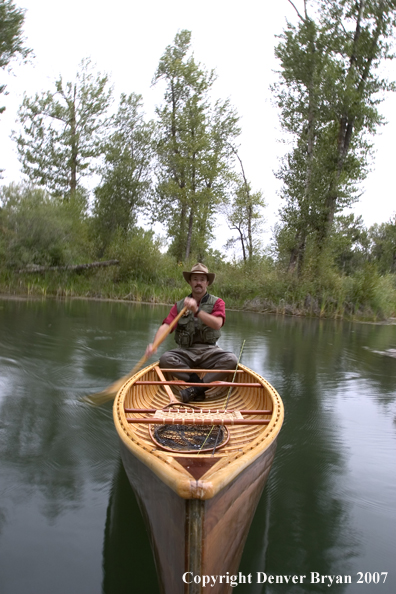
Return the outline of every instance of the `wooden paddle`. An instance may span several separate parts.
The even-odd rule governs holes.
[[[83,400],[94,405],[101,405],[115,398],[117,393],[124,383],[138,371],[149,358],[145,353],[144,355],[135,366],[130,373],[113,383],[104,390],[100,392],[84,397]],[[157,349],[169,334],[187,310],[185,306],[171,323],[163,335],[156,340],[153,344],[153,350]]]

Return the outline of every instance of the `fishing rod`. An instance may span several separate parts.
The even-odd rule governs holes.
[[[244,340],[241,346],[239,357],[237,363],[232,380],[233,385],[234,384],[238,369],[239,364],[241,360],[242,354],[246,340]],[[198,454],[200,450],[201,451],[209,437],[214,428],[215,424],[214,426],[213,424],[204,442],[198,451]],[[226,411],[229,400],[231,392],[233,386],[230,386],[228,392],[224,409]],[[216,440],[212,454],[213,457],[217,446],[217,445],[220,433],[219,431],[216,438]]]

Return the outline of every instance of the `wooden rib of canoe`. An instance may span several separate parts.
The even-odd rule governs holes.
[[[214,382],[206,393],[206,399],[203,403],[194,402],[195,414],[226,424],[229,437],[227,444],[213,451],[188,453],[164,450],[152,440],[152,427],[157,423],[180,423],[185,410],[176,393],[187,385],[167,373],[168,381],[156,363],[145,368],[127,380],[116,396],[113,412],[115,425],[121,442],[121,456],[128,477],[147,525],[162,594],[197,594],[205,591],[198,576],[233,575],[237,572],[250,525],[274,458],[277,438],[283,422],[284,411],[281,399],[273,387],[262,377],[243,365],[239,365],[232,384],[232,372],[224,370],[225,382]],[[224,579],[209,590],[214,594],[229,593],[232,588]],[[230,417],[221,415],[228,397],[227,410],[238,412]],[[163,410],[160,422],[156,412]]]

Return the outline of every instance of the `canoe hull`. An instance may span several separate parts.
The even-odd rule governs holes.
[[[246,540],[255,511],[269,474],[276,448],[276,441],[240,475],[213,498],[208,500],[182,499],[135,457],[130,452],[121,441],[121,455],[128,478],[136,496],[146,524],[154,556],[162,594],[199,594],[203,591],[201,583],[185,584],[182,577],[187,571],[186,581],[192,581],[193,576],[216,576],[237,573]],[[228,583],[218,584],[209,589],[214,594],[225,594],[233,590]]]

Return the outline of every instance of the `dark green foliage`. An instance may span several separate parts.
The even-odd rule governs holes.
[[[376,224],[369,229],[369,236],[371,244],[371,254],[372,260],[376,262],[379,270],[381,274],[396,273],[396,217],[395,217],[386,223]]]
[[[365,305],[374,306],[376,294],[379,284],[379,275],[375,265],[367,262],[360,269],[356,271],[353,277],[353,282],[350,297],[355,309]]]
[[[147,282],[154,282],[161,278],[161,265],[162,255],[160,251],[161,246],[159,240],[155,240],[153,232],[144,230],[140,228],[136,228],[126,234],[120,230],[114,235],[113,240],[106,252],[106,256],[110,258],[117,258],[120,262],[120,266],[117,270],[115,278],[115,282],[123,282],[132,279]]]
[[[332,235],[330,239],[331,250],[333,255],[335,264],[341,273],[350,275],[355,271],[363,266],[369,260],[369,239],[367,230],[364,226],[363,221],[361,216],[355,217],[353,214],[336,217]]]
[[[25,186],[12,185],[1,189],[0,196],[1,208],[0,212],[1,240],[0,248],[3,258],[3,266],[16,270],[36,265],[43,266],[54,266],[84,262],[90,249],[86,236],[86,225],[82,217],[81,206],[85,202],[76,196],[74,200],[68,204],[52,199],[44,190]]]

